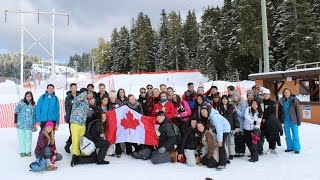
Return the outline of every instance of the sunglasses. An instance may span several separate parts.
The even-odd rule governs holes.
[[[145,91],[141,91],[140,93],[147,93]]]
[[[154,89],[152,88],[148,87],[150,88],[146,88],[149,89]]]

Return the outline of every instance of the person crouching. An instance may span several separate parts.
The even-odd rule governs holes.
[[[35,155],[37,159],[39,158],[43,158],[51,162],[47,162],[48,166],[47,167],[47,171],[52,171],[57,169],[56,165],[55,167],[55,162],[58,161],[62,160],[62,155],[58,153],[55,143],[54,133],[53,128],[54,130],[54,123],[50,121],[49,121],[45,124],[45,128],[39,133],[37,144],[35,150]]]
[[[172,125],[166,117],[164,112],[159,110],[156,114],[158,123],[160,124],[157,134],[159,139],[159,143],[157,148],[153,153],[151,157],[151,162],[154,164],[160,164],[170,162],[172,161],[171,153],[174,151],[174,145],[176,141],[176,138],[173,126]]]

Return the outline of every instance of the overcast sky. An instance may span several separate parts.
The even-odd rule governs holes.
[[[165,9],[167,13],[173,11],[180,11],[182,18],[184,19],[189,9],[194,9],[199,20],[205,6],[221,6],[224,0],[71,0],[1,0],[0,13],[0,53],[7,52],[5,53],[20,52],[20,31],[21,15],[11,13],[7,15],[7,23],[4,22],[5,18],[3,11],[7,9],[10,10],[18,10],[22,9],[26,10],[53,11],[70,13],[70,23],[67,27],[67,17],[56,17],[55,38],[55,60],[61,62],[67,62],[70,55],[77,53],[88,52],[97,45],[97,38],[102,37],[109,40],[112,30],[116,27],[120,27],[124,25],[130,28],[131,19],[136,17],[140,11],[148,15],[151,19],[153,28],[157,28],[159,24],[161,9]],[[38,24],[38,19],[37,15],[26,14],[25,17],[25,24],[28,30],[36,37],[44,36],[40,41],[51,53],[51,17],[44,15],[40,16],[40,24]],[[47,59],[51,58],[36,44],[28,53]],[[25,32],[25,50],[33,43],[32,38]]]

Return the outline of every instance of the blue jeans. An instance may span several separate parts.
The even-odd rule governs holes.
[[[298,125],[293,123],[291,120],[286,120],[285,118],[284,122],[284,126],[285,138],[288,151],[289,150],[300,151],[301,147],[300,146],[299,136],[298,129]]]

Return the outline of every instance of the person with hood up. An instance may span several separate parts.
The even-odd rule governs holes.
[[[215,131],[216,131],[219,148],[219,161],[218,165],[217,170],[221,170],[225,169],[227,161],[225,145],[225,143],[229,134],[231,131],[231,127],[229,121],[220,114],[219,111],[216,110],[212,108],[211,111],[210,115],[210,119],[211,125],[215,127]]]

